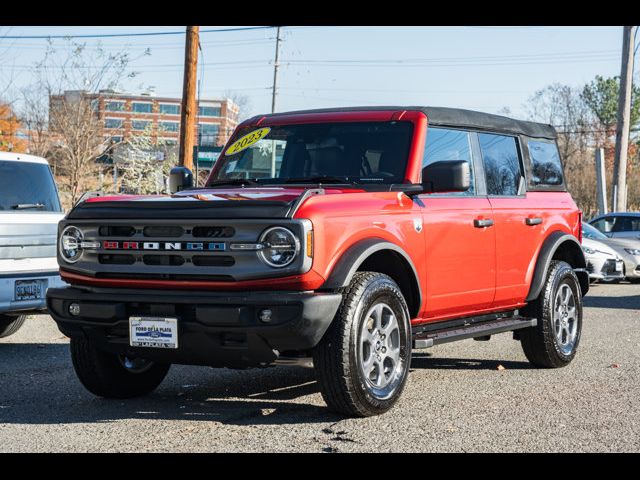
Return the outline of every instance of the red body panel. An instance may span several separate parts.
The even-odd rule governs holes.
[[[69,283],[120,287],[215,290],[315,290],[321,288],[344,253],[359,240],[375,237],[396,244],[406,252],[416,268],[422,293],[422,304],[414,323],[427,322],[524,306],[540,248],[549,234],[557,230],[580,236],[580,214],[570,195],[565,192],[531,192],[522,197],[466,197],[462,195],[422,195],[412,198],[401,192],[369,192],[362,190],[325,187],[324,195],[311,195],[299,208],[294,217],[311,220],[314,234],[313,261],[310,271],[299,276],[240,282],[98,279],[62,271],[62,277]],[[293,123],[403,120],[414,122],[414,136],[405,177],[407,183],[418,183],[420,179],[428,118],[420,111],[361,111],[357,112],[333,112],[254,118],[240,125],[227,144],[232,143],[245,127]],[[236,201],[259,198],[290,201],[303,193],[303,188],[259,187],[189,191],[168,197],[177,201],[196,198],[205,201]],[[91,202],[110,201],[152,200],[158,196],[95,197]],[[475,228],[473,220],[491,218],[496,222],[492,228]],[[525,222],[526,217],[542,217],[541,225],[528,226]],[[416,230],[416,222],[423,222],[422,231]]]
[[[423,267],[426,272],[426,282],[423,287],[426,294],[427,310],[424,317],[432,318],[463,315],[491,307],[493,301],[496,278],[495,251],[495,231],[491,228],[474,228],[474,219],[491,218],[491,207],[487,198],[445,197],[422,195],[421,199],[424,205],[422,210],[426,248],[426,261]]]

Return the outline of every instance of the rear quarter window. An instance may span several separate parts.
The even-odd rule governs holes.
[[[527,142],[531,164],[530,187],[547,186],[560,186],[564,183],[562,166],[557,146],[554,142],[535,140],[530,140]]]

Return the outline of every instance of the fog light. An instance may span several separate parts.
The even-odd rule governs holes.
[[[272,318],[272,313],[273,313],[271,309],[262,309],[259,313],[259,317],[260,321],[264,323],[268,323],[271,322]]]
[[[69,313],[74,316],[78,316],[80,313],[80,305],[77,303],[73,303],[69,305]]]

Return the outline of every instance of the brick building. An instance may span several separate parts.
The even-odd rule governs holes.
[[[179,140],[181,98],[158,97],[151,93],[135,95],[121,93],[110,90],[103,90],[93,94],[83,91],[67,91],[59,95],[52,95],[50,99],[50,109],[62,101],[71,101],[81,96],[91,101],[92,105],[103,125],[103,137],[118,143],[146,130],[150,126],[153,135],[168,144],[177,144]],[[197,125],[195,133],[197,145],[209,147],[224,145],[238,123],[238,106],[230,99],[201,99],[198,108]]]

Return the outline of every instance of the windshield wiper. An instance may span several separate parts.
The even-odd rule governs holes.
[[[226,180],[223,180],[211,183],[205,187],[208,188],[214,188],[219,186],[240,185],[256,185],[260,184],[257,181],[249,179],[230,179]]]
[[[40,209],[45,207],[45,205],[40,203],[31,203],[29,204],[20,204],[12,205],[11,209],[12,208],[16,210],[31,209]]]
[[[282,180],[283,183],[290,183],[309,184],[307,183],[318,184],[324,183],[331,184],[341,184],[356,185],[356,182],[348,179],[348,177],[344,177],[325,175],[319,175],[321,176],[316,176],[293,178],[287,178]]]

